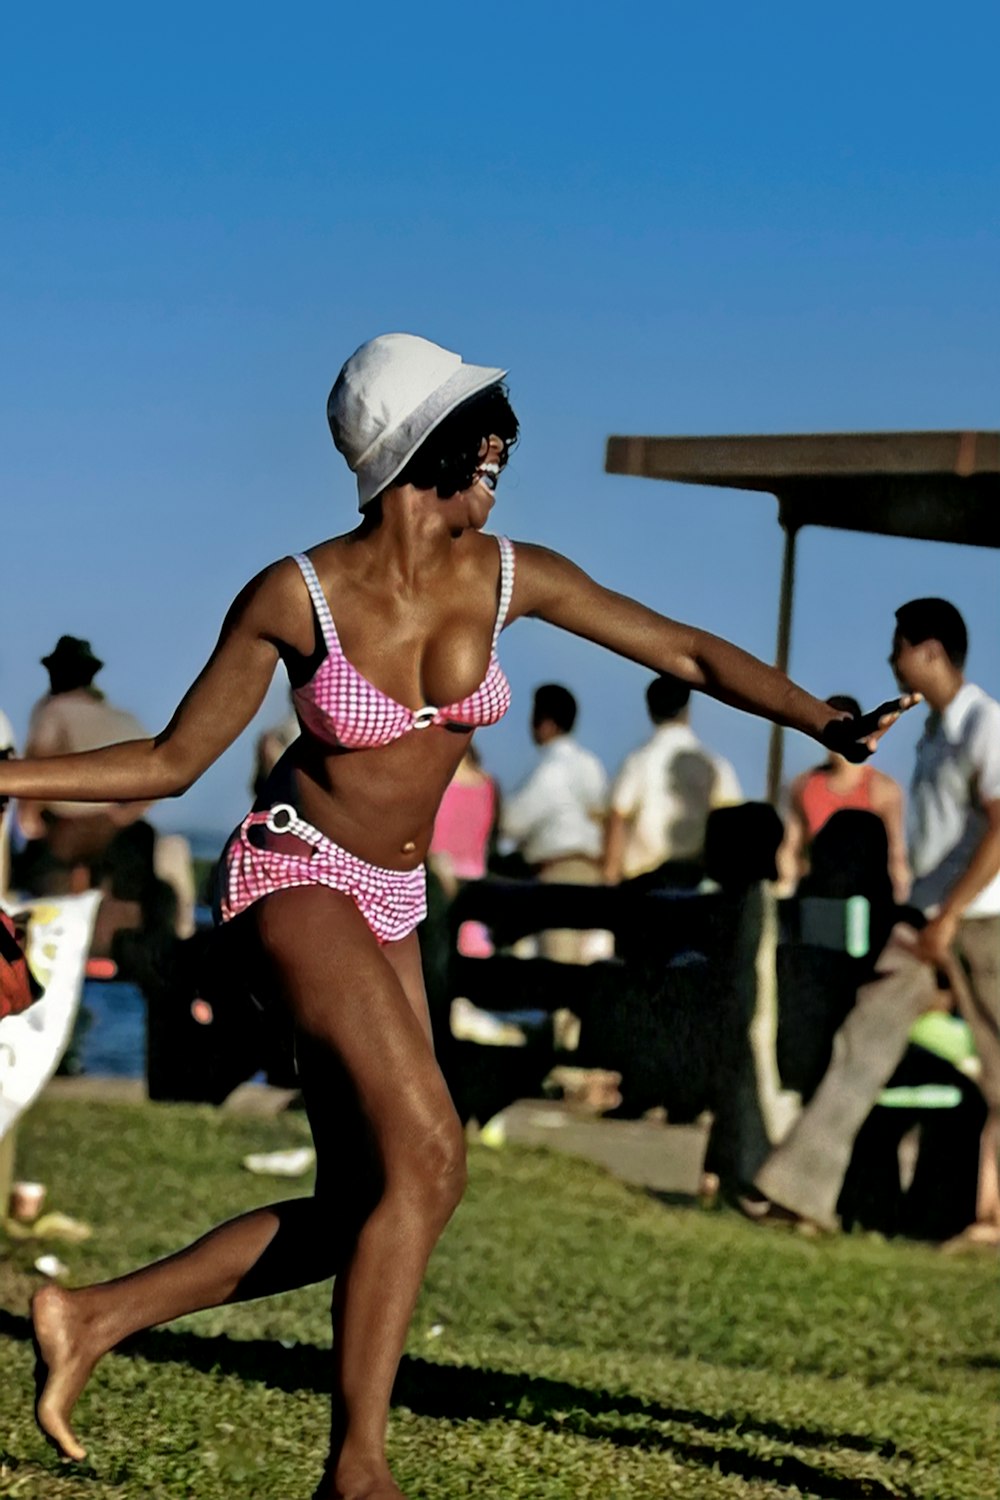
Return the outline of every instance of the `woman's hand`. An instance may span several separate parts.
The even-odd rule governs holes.
[[[828,722],[819,737],[823,745],[853,763],[863,762],[874,752],[881,738],[902,714],[922,702],[921,694],[908,694],[882,704],[879,708],[858,719],[839,711]]]

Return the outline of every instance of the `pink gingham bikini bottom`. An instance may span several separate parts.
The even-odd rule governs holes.
[[[231,837],[220,862],[217,919],[225,923],[268,894],[291,888],[324,885],[352,898],[379,944],[397,941],[411,933],[426,915],[426,879],[423,865],[407,872],[375,866],[342,848],[301,817],[289,803],[278,803],[269,809],[250,813]],[[259,826],[272,836],[288,835],[310,846],[308,852],[283,851],[270,841],[264,848],[250,841],[249,831]]]

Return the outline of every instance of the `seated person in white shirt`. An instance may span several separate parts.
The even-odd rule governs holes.
[[[703,746],[689,725],[690,685],[669,674],[660,674],[646,688],[646,702],[655,731],[649,740],[625,759],[612,788],[604,851],[604,875],[608,884],[650,873],[670,861],[696,861],[703,855],[707,817],[714,809],[743,802],[744,798],[732,765]]]
[[[537,766],[524,783],[502,804],[500,836],[513,842],[539,879],[548,883],[592,885],[601,883],[601,854],[603,843],[603,822],[607,800],[607,775],[599,759],[571,736],[577,717],[577,701],[569,690],[559,684],[544,684],[535,691],[531,724],[532,737],[540,750]],[[563,962],[579,962],[587,949],[587,933],[563,930],[544,933],[539,947],[544,956]]]

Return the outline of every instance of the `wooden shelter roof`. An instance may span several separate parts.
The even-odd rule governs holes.
[[[778,497],[780,522],[791,532],[808,525],[1000,548],[1000,431],[933,431],[921,432],[678,437],[614,436],[608,438],[605,467],[608,472],[769,493]]]

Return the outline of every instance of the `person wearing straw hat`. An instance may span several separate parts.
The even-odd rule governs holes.
[[[865,757],[897,713],[861,728],[741,649],[606,589],[554,551],[486,533],[499,479],[519,432],[499,368],[477,366],[423,338],[396,332],[367,342],[345,362],[328,400],[328,419],[335,443],[356,477],[361,521],[357,528],[272,564],[245,586],[227,613],[217,647],[164,731],[154,738],[90,752],[0,766],[0,795],[134,801],[180,794],[231,744],[257,712],[279,660],[289,672],[302,733],[277,763],[254,807],[231,838],[222,861],[216,912],[260,999],[283,1003],[296,1027],[298,1066],[319,1156],[315,1196],[255,1210],[214,1230],[176,1256],[100,1286],[40,1290],[32,1307],[40,1361],[39,1425],[61,1452],[77,1459],[85,1452],[69,1423],[72,1406],[99,1356],[137,1330],[199,1309],[334,1277],[330,1456],[315,1494],[323,1500],[400,1500],[384,1454],[390,1393],[428,1255],[463,1194],[464,1135],[433,1054],[415,930],[424,913],[424,862],[438,805],[475,731],[506,713],[511,691],[496,654],[501,629],[520,616],[542,619],[661,672],[667,670],[717,697]]]

